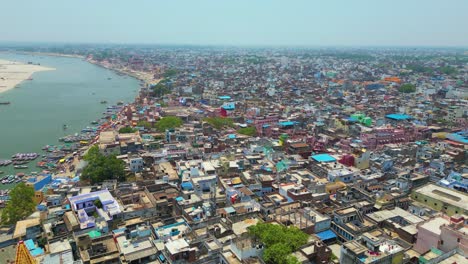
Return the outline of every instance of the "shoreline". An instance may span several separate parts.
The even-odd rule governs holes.
[[[49,71],[56,70],[55,68],[47,67],[40,65],[29,64],[25,63],[0,59],[0,93],[8,91],[14,88],[19,84],[26,80],[32,80],[33,73],[44,71]]]

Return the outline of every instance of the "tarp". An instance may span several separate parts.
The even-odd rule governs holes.
[[[324,231],[316,234],[322,241],[333,239],[335,239],[337,237],[335,233],[329,229],[329,230]]]
[[[193,190],[193,184],[190,182],[183,182],[181,185],[182,189],[187,190]]]

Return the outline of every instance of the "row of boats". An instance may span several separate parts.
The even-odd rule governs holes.
[[[35,159],[40,155],[37,153],[17,153],[13,155],[11,157],[13,161],[30,161]]]
[[[19,176],[15,175],[7,175],[3,177],[0,177],[0,182],[3,184],[7,184],[18,183],[22,181],[22,180]]]

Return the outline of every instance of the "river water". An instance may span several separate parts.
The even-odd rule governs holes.
[[[5,53],[0,53],[0,59],[15,61],[39,63],[44,66],[55,68],[56,70],[33,73],[32,80],[23,81],[15,88],[0,94],[0,101],[10,101],[11,105],[0,105],[0,159],[9,159],[15,153],[41,152],[41,148],[46,145],[59,145],[58,138],[81,131],[83,127],[90,126],[91,121],[101,118],[106,109],[106,105],[115,104],[119,101],[129,102],[133,101],[139,88],[139,81],[130,77],[118,75],[114,72],[92,64],[77,58]],[[0,171],[5,171],[0,177],[18,172],[41,171],[34,166],[35,162],[29,165],[29,170],[15,170],[12,165],[5,167],[0,167]],[[106,100],[109,104],[101,104],[102,100]],[[62,129],[64,124],[68,126],[67,130]]]

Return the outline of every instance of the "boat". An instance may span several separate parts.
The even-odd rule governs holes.
[[[0,174],[3,174],[4,172],[5,171],[0,171]]]
[[[123,105],[125,103],[123,101],[119,101],[118,103],[117,101],[117,105]]]
[[[14,168],[17,169],[26,169],[29,167],[26,165],[15,165]]]
[[[66,130],[68,127],[65,123],[63,126],[63,130]]]
[[[104,104],[108,103],[107,102],[106,100],[103,100],[99,103]]]
[[[113,78],[110,77],[106,79],[110,80]]]
[[[2,101],[4,102],[0,102],[0,105],[8,105],[12,103],[8,101]]]

